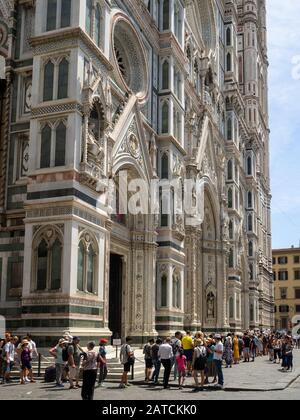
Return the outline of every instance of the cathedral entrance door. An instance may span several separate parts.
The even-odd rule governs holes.
[[[111,336],[114,338],[121,338],[122,330],[122,289],[123,265],[122,256],[111,253],[110,256],[110,266],[109,303],[109,328],[113,335]]]

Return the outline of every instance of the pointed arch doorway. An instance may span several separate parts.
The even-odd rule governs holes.
[[[110,265],[109,288],[110,291],[109,296],[109,328],[112,333],[112,338],[121,338],[123,333],[122,328],[122,315],[123,303],[122,299],[123,293],[123,276],[124,272],[123,261],[123,257],[120,255],[114,253],[110,253]]]

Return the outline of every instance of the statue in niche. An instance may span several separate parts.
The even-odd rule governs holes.
[[[207,297],[207,318],[215,318],[215,297],[213,293],[211,292],[210,292]]]
[[[103,160],[104,154],[103,148],[100,143],[101,143],[100,134],[100,124],[99,115],[98,111],[94,105],[94,107],[89,117],[88,132],[87,144],[88,152],[88,160],[93,162],[99,163]]]

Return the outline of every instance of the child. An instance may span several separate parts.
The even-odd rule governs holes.
[[[22,373],[21,384],[24,385],[25,383],[25,379],[27,375],[27,370],[28,370],[31,384],[32,383],[34,383],[32,371],[31,360],[32,360],[31,355],[31,351],[29,347],[29,341],[27,340],[23,340],[21,347],[21,355],[20,353],[21,359],[21,363]]]
[[[184,384],[186,373],[187,364],[187,360],[186,356],[185,356],[182,348],[179,348],[176,357],[177,370],[179,375],[179,389],[182,389]]]
[[[107,368],[107,361],[106,356],[107,352],[105,347],[108,343],[108,340],[106,339],[101,339],[99,345],[100,343],[99,352],[100,371],[99,378],[99,385],[100,387],[104,387],[104,382],[107,376],[108,371]]]

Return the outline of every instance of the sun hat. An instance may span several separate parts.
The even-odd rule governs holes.
[[[70,342],[68,341],[63,338],[59,340],[58,345],[66,344]]]

